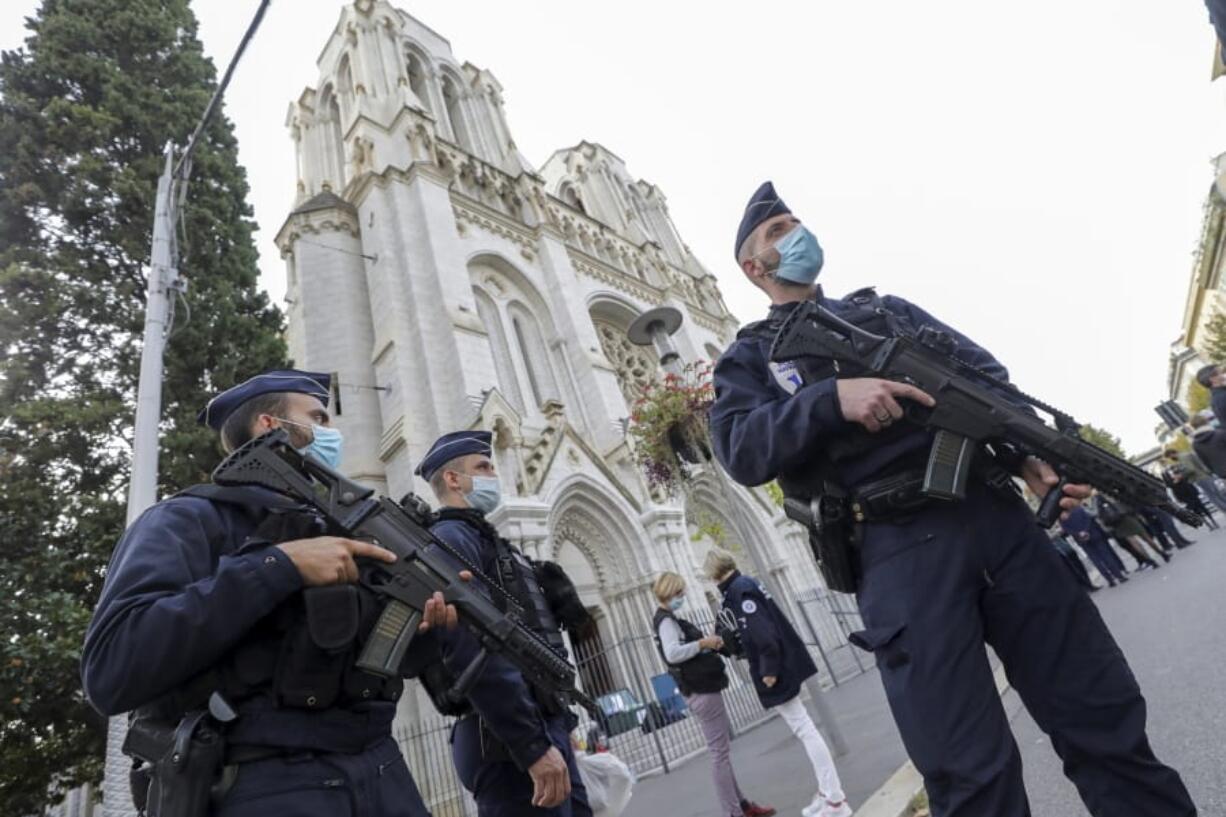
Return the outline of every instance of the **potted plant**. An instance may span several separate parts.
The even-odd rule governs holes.
[[[670,373],[647,387],[633,405],[629,433],[634,442],[636,460],[643,469],[651,487],[672,494],[687,475],[687,465],[709,461],[712,456],[708,434],[707,413],[714,399],[710,365],[704,362],[686,365],[680,375]]]

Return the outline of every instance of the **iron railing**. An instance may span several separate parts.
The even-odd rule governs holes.
[[[600,732],[607,747],[639,774],[666,773],[680,761],[707,748],[696,718],[690,715],[656,649],[648,621],[642,631],[609,644],[598,637],[572,643],[581,686],[598,702],[599,717],[581,711],[574,735],[587,744]],[[823,686],[835,686],[873,667],[872,658],[849,645],[846,634],[863,627],[853,597],[816,587],[793,597],[802,619],[795,624],[819,667]],[[458,780],[451,758],[450,743],[451,719],[429,713],[415,725],[397,728],[396,736],[428,807],[436,817],[474,817],[476,808]],[[744,661],[728,661],[729,685],[723,695],[735,736],[772,717],[772,712],[761,709]],[[708,613],[689,618],[704,632],[714,632],[714,617]]]

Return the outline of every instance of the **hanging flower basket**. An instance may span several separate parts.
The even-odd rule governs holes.
[[[708,434],[707,413],[714,399],[710,364],[696,363],[686,366],[681,375],[668,374],[645,389],[641,397],[634,403],[629,433],[634,443],[636,460],[644,472],[651,487],[672,495],[688,475],[687,466],[709,461],[712,457]]]
[[[669,427],[666,433],[669,444],[677,458],[683,463],[696,464],[709,461],[712,457],[705,418],[701,419],[689,417]]]

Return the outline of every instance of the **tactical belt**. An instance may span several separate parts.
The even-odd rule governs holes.
[[[236,765],[261,761],[272,758],[309,755],[316,753],[310,750],[271,746],[245,745],[228,745],[225,750],[224,759],[225,765]]]
[[[939,496],[931,496],[924,493],[926,470],[913,468],[904,470],[885,478],[858,486],[850,495],[849,507],[855,522],[887,521],[913,514],[919,510],[935,503],[944,503],[949,501]],[[1020,493],[1010,473],[995,461],[987,458],[978,458],[970,474],[970,481],[986,486],[998,495],[1017,498]]]
[[[921,469],[909,469],[879,480],[861,485],[852,492],[850,498],[850,509],[856,522],[890,520],[913,513],[937,500],[923,493],[925,472]]]

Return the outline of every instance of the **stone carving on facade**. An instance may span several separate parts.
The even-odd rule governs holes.
[[[613,366],[620,388],[628,403],[633,403],[656,378],[658,366],[650,349],[632,344],[623,330],[611,323],[598,320],[594,321],[603,352]]]

